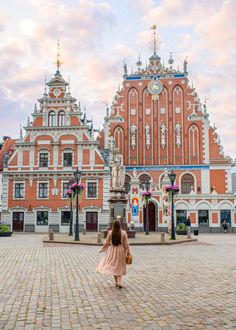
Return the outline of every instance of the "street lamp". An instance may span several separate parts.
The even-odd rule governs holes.
[[[77,241],[79,241],[80,240],[79,235],[79,190],[77,187],[76,192],[76,213],[75,230],[75,236],[74,240]],[[80,184],[79,183],[81,176],[81,171],[77,168],[74,172],[74,179],[75,177],[76,184]]]
[[[175,235],[175,231],[174,214],[174,196],[175,192],[173,188],[171,191],[171,204],[172,202],[171,207],[171,239],[175,240],[176,239]],[[175,178],[176,180],[176,175],[173,171],[172,169],[171,173],[168,174],[169,179],[171,183],[172,188],[174,186]]]
[[[146,211],[146,219],[145,234],[148,235],[149,235],[149,220],[148,207],[149,199],[147,195],[146,203],[146,207],[145,205]],[[149,192],[150,184],[150,183],[148,179],[145,183],[146,192]]]
[[[72,199],[73,195],[72,190],[68,195],[70,202],[70,214],[69,229],[69,236],[73,236],[73,204]],[[74,182],[74,180],[70,180],[68,184],[69,188]]]

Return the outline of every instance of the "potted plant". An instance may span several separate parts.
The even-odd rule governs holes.
[[[178,225],[176,229],[176,233],[179,235],[187,235],[187,229],[188,229],[186,225],[187,224],[182,223],[178,224]]]
[[[11,236],[12,234],[12,232],[9,225],[5,223],[0,221],[0,237],[4,237]]]

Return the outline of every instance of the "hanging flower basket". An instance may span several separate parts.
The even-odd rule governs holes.
[[[66,195],[69,200],[73,195],[73,192],[70,188],[66,191]]]
[[[172,187],[172,185],[168,185],[165,187],[165,191],[168,192],[173,192],[174,194],[178,193],[180,189],[178,185],[174,184]]]
[[[147,205],[152,196],[152,194],[148,189],[146,192],[145,190],[142,194],[145,205]]]
[[[74,184],[70,185],[68,190],[66,191],[72,192],[73,197],[77,196],[76,195],[76,192],[78,192],[78,195],[81,196],[84,189],[84,185],[81,183],[72,183]]]

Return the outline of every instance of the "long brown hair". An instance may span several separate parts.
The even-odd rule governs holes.
[[[121,224],[120,219],[119,221],[118,219],[114,221],[112,229],[112,244],[115,246],[117,246],[121,244]]]

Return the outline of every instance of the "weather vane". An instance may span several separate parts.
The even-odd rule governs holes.
[[[60,60],[60,41],[58,38],[57,45],[57,59],[56,63],[57,67],[57,73],[60,73],[60,65],[64,63]]]
[[[157,44],[156,33],[157,27],[158,26],[154,25],[150,28],[153,30],[153,43],[154,51],[154,55],[156,55],[156,50]]]

